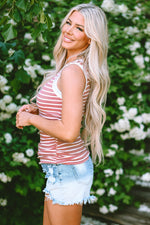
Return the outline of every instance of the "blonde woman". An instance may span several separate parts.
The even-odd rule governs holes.
[[[83,203],[90,203],[94,201],[94,196],[90,196],[90,190],[93,180],[93,163],[98,158],[100,162],[103,157],[102,149],[100,139],[101,130],[105,121],[105,113],[104,108],[109,82],[109,77],[107,67],[107,50],[108,46],[107,33],[107,23],[104,12],[98,7],[92,4],[81,4],[71,9],[63,21],[61,27],[61,33],[54,50],[54,56],[56,63],[56,70],[47,77],[41,85],[36,96],[36,105],[23,105],[17,114],[16,125],[19,128],[32,125],[40,130],[40,141],[38,149],[38,156],[44,172],[46,173],[47,182],[44,190],[45,194],[44,208],[43,225],[79,225],[81,220],[82,210]],[[92,162],[88,148],[90,143],[93,162]]]

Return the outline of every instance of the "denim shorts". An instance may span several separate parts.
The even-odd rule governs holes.
[[[72,165],[58,164],[41,164],[43,170],[46,174],[47,181],[46,182],[46,186],[43,192],[45,192],[45,196],[49,199],[52,200],[53,204],[65,205],[82,204],[91,203],[95,202],[95,198],[94,196],[90,196],[90,191],[93,181],[93,164],[91,159],[89,156],[88,160],[83,163],[79,164]]]

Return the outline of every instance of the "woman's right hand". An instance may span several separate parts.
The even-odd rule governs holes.
[[[29,112],[30,113],[38,115],[38,109],[36,105],[37,104],[26,104],[28,105],[23,105],[18,111],[18,113],[25,111]]]

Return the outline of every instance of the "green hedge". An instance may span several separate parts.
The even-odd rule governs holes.
[[[0,18],[0,132],[0,223],[3,225],[7,224],[12,225],[42,224],[43,196],[42,190],[44,186],[44,177],[38,163],[37,154],[37,147],[39,140],[38,131],[33,127],[27,127],[22,130],[18,130],[15,126],[15,114],[20,106],[27,103],[34,93],[34,91],[41,81],[45,72],[49,69],[54,67],[55,63],[53,59],[52,51],[59,33],[59,26],[62,19],[71,7],[75,5],[84,2],[79,0],[72,1],[68,0],[54,0],[40,1],[33,0],[29,1],[23,0],[4,0],[0,2],[1,13]],[[107,112],[107,120],[103,132],[103,147],[105,155],[105,163],[95,167],[95,176],[92,191],[97,197],[97,202],[99,205],[101,213],[113,212],[120,208],[133,203],[137,206],[141,203],[135,201],[130,194],[131,188],[137,183],[143,185],[147,185],[150,180],[150,171],[149,164],[150,156],[147,142],[148,143],[150,136],[150,101],[149,97],[150,69],[149,63],[150,59],[150,25],[149,21],[150,13],[149,9],[150,5],[149,1],[135,0],[131,1],[111,0],[97,1],[99,0],[91,1],[97,5],[102,7],[106,14],[108,19],[109,33],[109,50],[108,61],[111,80],[111,86],[109,90],[106,110]],[[90,1],[84,1],[85,4]]]

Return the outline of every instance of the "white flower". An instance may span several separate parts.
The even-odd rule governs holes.
[[[6,110],[7,112],[12,114],[17,111],[17,105],[14,103],[10,103],[6,108]]]
[[[101,196],[105,193],[105,189],[99,189],[96,191],[96,195],[97,193],[100,197]]]
[[[140,116],[142,116],[143,122],[143,123],[147,124],[150,123],[150,113],[144,113]]]
[[[6,95],[3,97],[3,101],[8,104],[9,103],[12,101],[12,97],[10,95]]]
[[[112,124],[112,128],[116,130],[121,133],[122,132],[123,132],[130,129],[130,124],[128,119],[126,118],[122,119],[118,119],[120,120],[114,124],[113,126]]]
[[[106,206],[103,206],[99,208],[99,212],[101,212],[103,214],[107,214],[109,211]]]
[[[142,93],[138,93],[137,99],[138,98],[140,100],[142,100]]]
[[[144,57],[145,62],[149,62],[150,60],[150,59],[147,55],[146,57]]]
[[[118,185],[117,181],[114,185],[116,188]]]
[[[131,120],[134,119],[135,115],[136,117],[137,112],[137,108],[130,108],[124,115],[125,117]]]
[[[0,76],[0,88],[4,86],[5,86],[5,85],[8,81],[6,78],[1,75]]]
[[[132,19],[132,20],[134,24],[138,24],[136,23],[141,19],[137,16]]]
[[[138,55],[134,57],[134,58],[135,63],[140,67],[138,68],[143,68],[141,69],[145,68],[144,62],[144,58],[143,55]]]
[[[144,154],[144,150],[143,149],[139,150],[133,149],[129,151],[131,154],[135,155],[140,156]]]
[[[127,111],[127,110],[126,106],[120,106],[119,109],[123,111],[125,114]]]
[[[0,202],[0,206],[1,206],[3,207],[7,205],[7,199],[2,199],[1,197]]]
[[[6,73],[8,73],[12,72],[13,68],[13,65],[10,63],[6,65]]]
[[[111,144],[110,146],[111,148],[115,148],[117,150],[118,149],[118,145],[116,144]]]
[[[149,55],[150,55],[150,49],[147,49],[146,53]]]
[[[11,177],[7,176],[3,171],[1,174],[0,172],[0,181],[4,183],[11,182]]]
[[[4,136],[6,143],[8,144],[12,142],[12,135],[9,133],[5,133]]]
[[[141,212],[145,212],[150,213],[150,208],[147,206],[143,204],[142,206],[141,204],[138,210]]]
[[[107,152],[106,157],[110,157],[114,156],[116,152],[110,149],[108,149],[108,154]]]
[[[8,51],[9,56],[12,56],[14,54],[15,50],[14,51],[11,47]]]
[[[31,33],[26,33],[24,36],[25,39],[27,39],[31,40],[32,38]]]
[[[116,190],[113,189],[115,188],[110,188],[109,193],[108,191],[108,196],[112,196],[116,194]]]
[[[109,207],[109,211],[112,212],[116,211],[118,208],[118,207],[112,204],[110,204]]]
[[[27,104],[30,102],[25,98],[21,98],[20,103],[20,104],[24,104],[22,103]]]
[[[104,172],[106,177],[112,176],[114,172],[112,171],[114,170],[109,169],[105,169]]]
[[[123,97],[119,97],[118,99],[117,97],[117,101],[118,105],[123,105],[125,102],[125,98]]]
[[[139,31],[137,27],[133,27],[129,26],[130,27],[126,27],[124,30],[125,33],[130,36],[131,35],[133,35],[139,33]]]
[[[115,173],[117,174],[115,175],[122,175],[123,173],[123,169],[121,168],[119,169],[117,169]]]
[[[29,161],[31,160],[27,158],[24,156],[24,153],[20,153],[16,152],[15,153],[14,152],[12,156],[14,161],[24,163],[25,164]]]
[[[150,49],[150,41],[146,41],[145,43],[145,47],[146,49]]]
[[[146,132],[143,131],[144,126],[143,128],[142,124],[140,127],[135,127],[130,130],[129,135],[130,138],[134,138],[136,140],[144,140],[146,137]]]
[[[42,43],[46,42],[45,41],[43,38],[42,34],[40,34],[40,37],[39,35],[38,40]]]
[[[49,55],[42,55],[42,59],[45,61],[50,61],[50,59]]]
[[[1,99],[0,102],[0,109],[4,111],[6,107],[5,103],[3,99]]]
[[[141,47],[141,44],[138,42],[134,42],[133,45],[130,45],[129,48],[131,51],[135,51],[136,49]]]
[[[143,174],[141,178],[142,181],[150,182],[150,173],[148,172],[144,174]]]
[[[1,112],[0,115],[0,121],[5,121],[3,120],[10,119],[11,118],[11,114],[7,113],[5,113]]]
[[[133,120],[139,124],[140,124],[144,121],[143,120],[142,116],[136,116]]]
[[[32,157],[34,154],[34,150],[32,149],[28,149],[27,148],[26,153],[28,157]]]
[[[28,42],[28,46],[29,45],[36,43],[36,40],[32,39]]]
[[[120,4],[122,5],[118,5],[118,11],[121,13],[126,13],[128,11],[128,7],[124,4]]]
[[[136,12],[137,15],[140,15],[142,10],[140,7],[136,6],[134,8]]]
[[[8,91],[10,88],[10,86],[4,86],[0,88],[2,93],[5,94],[7,91],[8,93]]]
[[[12,19],[11,18],[8,22],[8,24],[11,24],[15,26],[17,23]]]
[[[101,6],[102,9],[107,12],[112,12],[115,7],[115,4],[113,0],[103,0],[103,2]]]
[[[31,66],[31,58],[30,60],[29,58],[25,60],[25,65],[27,66]]]
[[[129,134],[127,133],[123,134],[120,135],[123,140],[129,139]]]
[[[144,77],[145,81],[150,82],[150,74],[148,74]]]
[[[16,99],[21,99],[22,98],[22,94],[19,93],[16,97]]]
[[[144,29],[144,33],[150,35],[150,23],[148,23],[146,29]]]
[[[25,67],[24,65],[24,69],[31,77],[32,78],[36,78],[37,77],[37,73],[36,75],[35,70],[33,66]]]
[[[120,175],[118,174],[116,174],[116,180],[118,181],[120,179]]]

